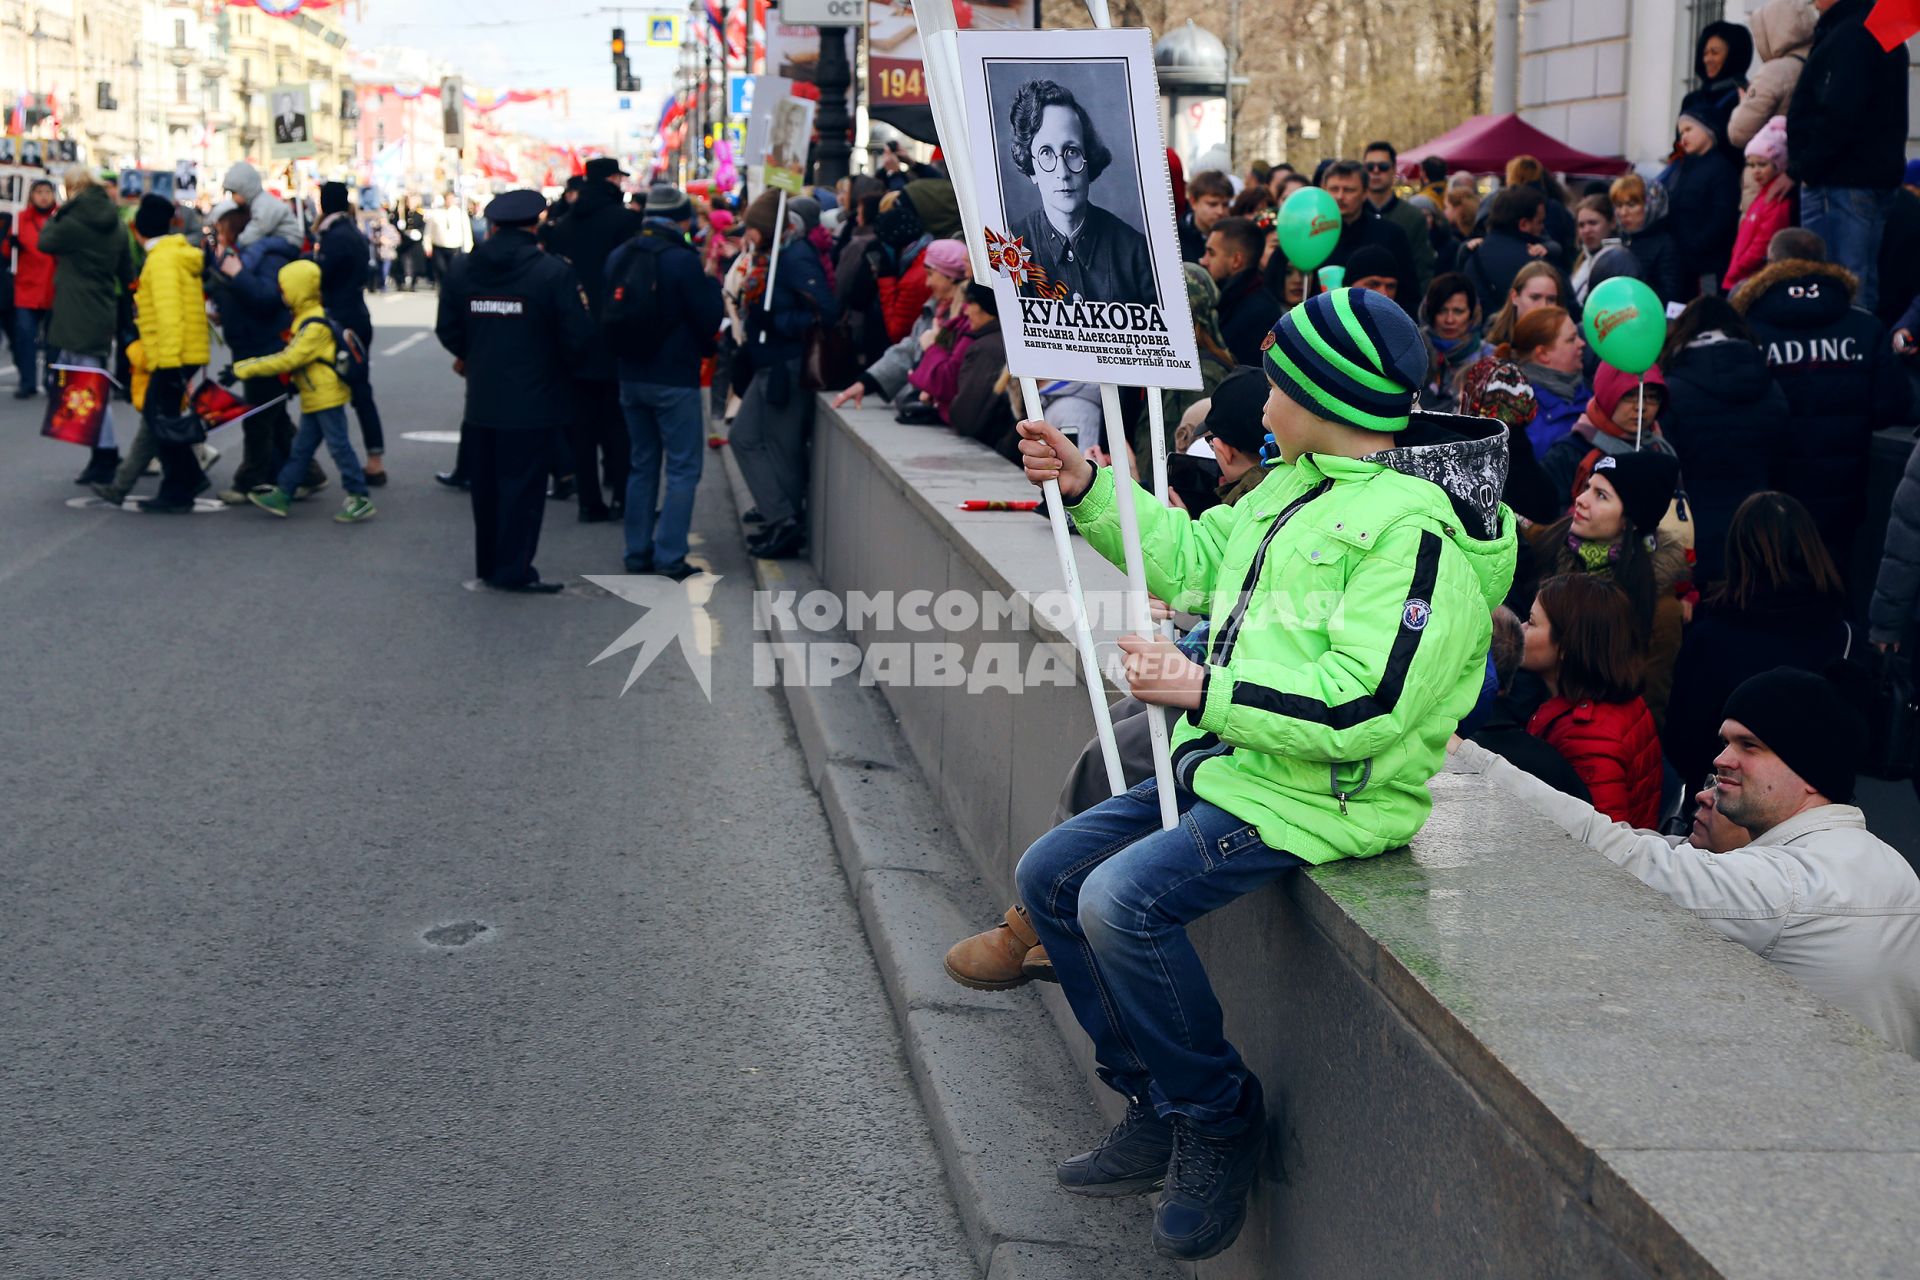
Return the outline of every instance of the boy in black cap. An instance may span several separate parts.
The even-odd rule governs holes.
[[[1270,390],[1265,377],[1257,368],[1241,367],[1229,373],[1214,392],[1203,426],[1203,436],[1211,445],[1220,468],[1219,501],[1230,505],[1259,485],[1270,472],[1261,463],[1261,451],[1267,432],[1261,416]]]
[[[493,231],[441,292],[435,335],[456,358],[455,369],[468,379],[462,436],[475,522],[477,575],[489,586],[506,591],[554,593],[561,583],[542,581],[534,566],[545,497],[545,482],[555,434],[567,422],[571,397],[570,357],[597,339],[584,292],[572,268],[562,258],[542,252],[533,233],[547,207],[537,191],[519,189],[497,197],[484,211]]]
[[[1728,699],[1710,789],[1717,814],[1752,834],[1750,843],[1722,854],[1614,823],[1590,807],[1466,743],[1456,751],[1456,771],[1483,772],[1526,799],[1577,838],[1724,935],[1779,966],[1907,1052],[1920,1057],[1920,880],[1899,853],[1867,830],[1863,813],[1854,804],[1855,772],[1867,726],[1833,682],[1811,672],[1782,667],[1745,680]]]

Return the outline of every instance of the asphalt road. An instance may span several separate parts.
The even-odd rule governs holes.
[[[91,1277],[967,1277],[974,1273],[879,982],[785,716],[771,691],[751,687],[750,577],[717,465],[709,465],[696,520],[717,584],[711,704],[676,653],[663,655],[622,698],[626,657],[589,665],[641,612],[612,595],[519,598],[472,590],[467,502],[431,482],[453,449],[402,435],[457,428],[461,388],[432,336],[429,295],[377,300],[375,366],[393,476],[369,525],[334,526],[339,485],[280,523],[248,507],[182,518],[71,508],[82,451],[37,437],[43,400],[0,399],[0,1275],[70,1280]],[[619,534],[551,503],[539,565],[547,578],[621,573]],[[226,428],[217,481],[238,461],[237,428]]]

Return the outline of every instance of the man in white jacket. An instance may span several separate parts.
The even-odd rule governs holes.
[[[449,277],[474,246],[470,220],[452,195],[442,194],[438,208],[429,211],[426,217],[431,272],[439,285],[444,286]]]
[[[1897,851],[1867,831],[1862,811],[1852,804],[1858,745],[1867,736],[1864,722],[1829,681],[1808,672],[1780,668],[1743,682],[1727,702],[1712,798],[1720,816],[1751,833],[1750,843],[1720,853],[1612,822],[1589,805],[1561,793],[1469,742],[1456,749],[1453,770],[1486,774],[1560,824],[1565,830],[1723,934],[1787,971],[1819,995],[1847,1009],[1877,1034],[1920,1058],[1920,879]]]

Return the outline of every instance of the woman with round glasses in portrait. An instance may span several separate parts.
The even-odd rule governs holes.
[[[1091,118],[1069,90],[1052,80],[1038,79],[1021,86],[1008,113],[1013,132],[1011,154],[1015,166],[1036,185],[1042,207],[1014,228],[1045,275],[1049,296],[1055,283],[1065,287],[1067,300],[1159,305],[1147,237],[1121,218],[1091,202],[1091,189],[1114,158],[1096,134]],[[1041,293],[1038,283],[1028,283],[1022,292]]]

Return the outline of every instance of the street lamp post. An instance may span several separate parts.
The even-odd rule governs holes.
[[[852,70],[846,52],[848,27],[821,27],[816,84],[820,94],[815,125],[819,138],[815,160],[814,180],[817,185],[831,187],[848,174],[853,120],[848,109],[848,92],[852,83]]]

